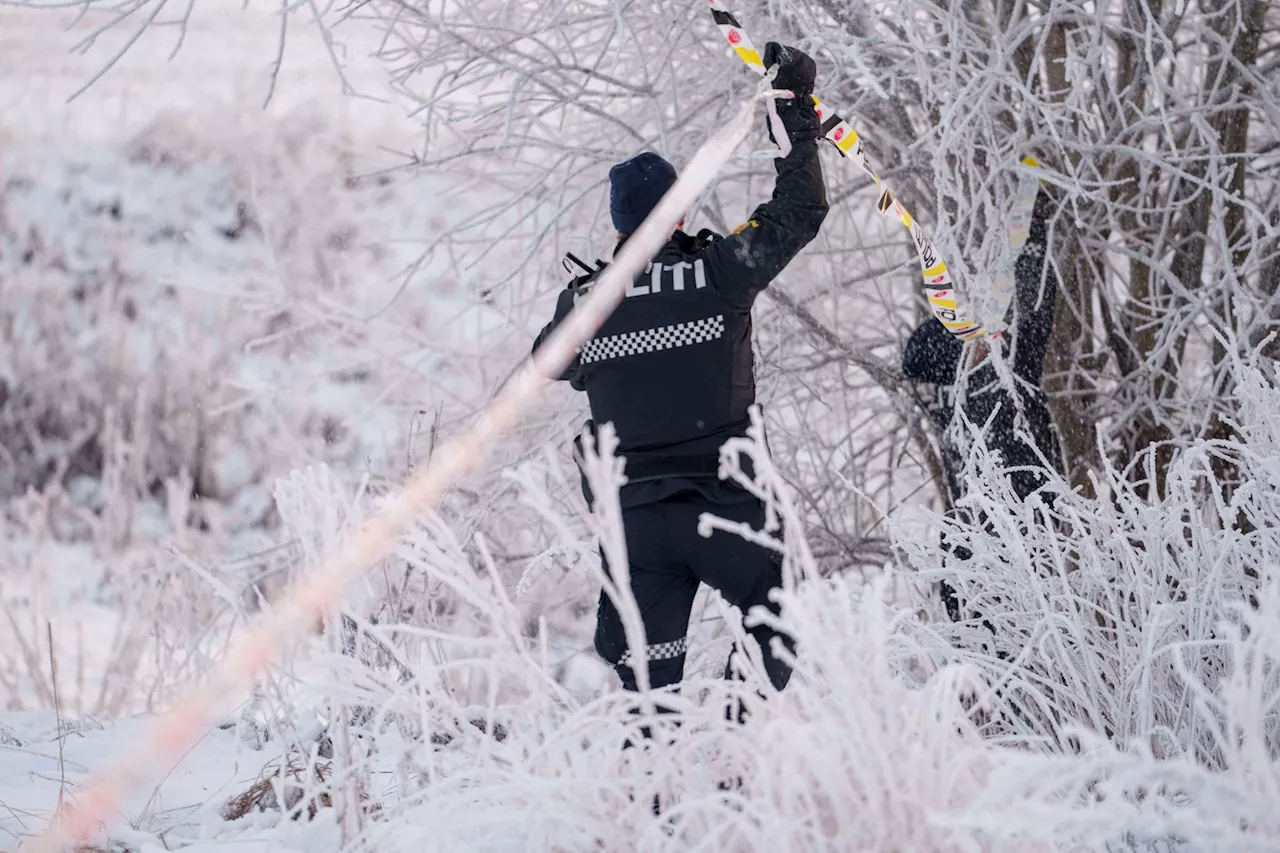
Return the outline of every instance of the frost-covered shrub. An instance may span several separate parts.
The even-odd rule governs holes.
[[[362,178],[345,139],[318,112],[293,115],[278,125],[215,115],[164,119],[117,146],[29,145],[14,137],[0,153],[0,595],[8,618],[0,628],[0,707],[50,706],[49,629],[61,670],[64,708],[69,713],[125,713],[162,705],[174,685],[201,678],[234,629],[289,566],[292,550],[276,535],[279,519],[269,490],[272,479],[312,462],[331,462],[347,481],[371,476],[380,490],[430,454],[432,432],[473,405],[464,394],[433,405],[427,383],[454,384],[474,366],[457,345],[471,329],[451,329],[466,303],[456,292],[457,278],[426,255],[411,283],[394,275],[423,251],[397,238],[427,234],[442,210],[431,195],[394,177]]]
[[[400,456],[406,424],[392,412],[369,410],[404,369],[395,365],[398,340],[422,330],[422,299],[405,300],[398,330],[355,328],[352,317],[369,314],[394,291],[388,250],[367,247],[376,238],[394,238],[388,219],[412,227],[428,208],[388,179],[360,181],[341,137],[304,113],[277,127],[197,126],[164,119],[120,147],[91,150],[11,146],[0,159],[0,376],[0,441],[7,456],[0,470],[0,497],[82,476],[101,479],[105,457],[125,445],[132,460],[125,484],[137,499],[158,493],[166,480],[188,472],[195,496],[230,502],[242,491],[309,461],[380,462]],[[376,332],[389,350],[380,358],[361,346]]]
[[[1210,767],[1223,763],[1222,747],[1194,711],[1198,696],[1185,685],[1189,677],[1214,687],[1231,672],[1231,634],[1280,565],[1279,498],[1280,435],[1274,414],[1280,398],[1256,370],[1241,372],[1242,439],[1199,443],[1182,454],[1168,472],[1165,493],[1157,500],[1143,499],[1124,473],[1106,469],[1097,476],[1098,500],[1085,499],[1055,481],[1052,509],[1038,495],[1021,504],[980,444],[971,461],[968,512],[985,520],[986,529],[948,523],[947,538],[974,551],[967,562],[915,542],[906,546],[922,580],[948,579],[966,603],[967,621],[954,626],[944,622],[932,629],[944,657],[962,657],[984,668],[1014,710],[1002,715],[997,728],[1022,738],[1053,738],[1063,722],[1075,723],[1122,744],[1138,739],[1159,758],[1186,754]],[[1212,466],[1222,459],[1235,465],[1244,482],[1226,498]]]
[[[1280,789],[1280,611],[1277,606],[1280,553],[1280,392],[1258,369],[1236,365],[1241,413],[1238,439],[1196,442],[1169,466],[1165,490],[1158,498],[1143,498],[1127,473],[1108,469],[1096,476],[1097,500],[1070,493],[1060,481],[1021,504],[979,440],[970,459],[967,509],[986,526],[946,523],[948,539],[974,552],[966,561],[920,542],[901,542],[920,581],[948,580],[965,603],[965,622],[910,623],[903,640],[916,656],[923,650],[936,662],[960,662],[982,673],[986,688],[978,693],[987,737],[1053,755],[1054,771],[1032,795],[1061,809],[1053,830],[1068,833],[1116,826],[1121,813],[1153,833],[1193,838],[1213,849],[1223,833],[1244,849],[1264,849],[1280,837],[1268,804]],[[1225,462],[1240,481],[1226,494],[1217,471]]]
[[[1280,554],[1280,392],[1255,370],[1240,367],[1241,439],[1198,444],[1174,461],[1164,497],[1142,501],[1118,471],[1099,478],[1103,498],[1087,499],[1060,489],[1053,506],[1013,501],[994,458],[976,442],[969,501],[991,530],[953,526],[948,534],[975,552],[966,564],[945,563],[937,550],[894,531],[907,564],[866,585],[852,574],[823,577],[802,538],[793,496],[761,455],[754,484],[776,509],[779,528],[756,532],[773,540],[785,528],[788,589],[779,623],[797,638],[796,675],[781,694],[752,666],[733,684],[694,666],[678,695],[663,698],[675,713],[648,717],[643,699],[617,691],[607,673],[596,670],[594,689],[568,689],[561,639],[583,637],[593,614],[559,610],[523,613],[481,538],[464,541],[439,518],[428,519],[402,539],[389,579],[412,573],[443,607],[388,621],[355,620],[387,650],[383,657],[315,651],[297,666],[307,690],[279,696],[291,707],[367,708],[350,729],[365,747],[350,758],[370,778],[392,771],[398,778],[366,832],[376,850],[424,849],[764,849],[998,851],[1090,849],[1267,850],[1280,840],[1273,807],[1280,782],[1280,596],[1273,569]],[[527,598],[543,581],[582,571],[592,589],[608,583],[590,554],[597,542],[616,548],[616,516],[604,498],[595,517],[564,516],[551,496],[571,485],[552,469],[529,465],[514,478],[555,537],[517,589]],[[961,625],[948,623],[938,607],[903,606],[903,587],[946,576],[981,615]],[[1226,501],[1209,475],[1211,458],[1231,459],[1242,483]],[[606,496],[617,471],[603,463],[590,468],[595,493]],[[751,711],[744,726],[729,725],[723,712],[732,698]],[[330,497],[307,510],[315,520],[332,514],[350,498]],[[637,749],[621,749],[646,723],[654,735]],[[639,616],[618,587],[619,608],[633,620]],[[710,595],[703,617],[729,610]],[[694,646],[708,640],[695,624]]]

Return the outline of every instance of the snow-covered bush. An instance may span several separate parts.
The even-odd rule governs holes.
[[[1242,439],[1199,443],[1172,463],[1167,497],[1143,501],[1120,471],[1099,482],[1101,499],[1059,491],[1052,505],[1011,501],[995,460],[978,442],[972,462],[972,509],[983,511],[989,530],[952,526],[948,534],[975,552],[968,564],[945,563],[937,549],[894,529],[905,562],[866,585],[850,574],[823,578],[802,539],[793,494],[758,455],[758,481],[785,527],[789,585],[780,624],[798,640],[795,676],[781,694],[752,666],[737,683],[717,677],[725,649],[691,669],[680,695],[663,698],[675,713],[649,717],[583,649],[557,645],[562,637],[582,636],[591,614],[576,613],[577,627],[523,611],[479,536],[468,545],[436,517],[423,522],[372,577],[433,589],[413,615],[357,621],[371,653],[339,654],[317,646],[294,673],[307,688],[274,694],[286,720],[311,707],[349,732],[357,746],[349,759],[367,781],[395,774],[381,789],[362,788],[380,805],[361,835],[370,849],[773,849],[1064,850],[1068,849],[1267,850],[1280,840],[1272,808],[1280,783],[1280,590],[1274,571],[1280,552],[1280,391],[1255,368],[1239,367]],[[576,487],[555,465],[529,464],[515,475],[526,498],[557,534],[558,543],[531,562],[526,596],[560,570],[603,578],[581,531],[606,544],[618,534],[608,504],[593,518],[564,518],[549,495]],[[936,603],[902,604],[914,585],[947,577],[995,629],[938,620]],[[1209,460],[1230,458],[1242,483],[1230,501],[1217,502]],[[724,607],[712,594],[694,617],[694,651],[721,643],[697,624]],[[594,684],[570,687],[564,659],[576,656]],[[334,516],[350,497],[314,502],[308,518]],[[745,726],[729,725],[723,711],[735,699],[751,709]],[[605,495],[613,468],[592,466],[593,490]],[[621,746],[650,725],[654,736],[633,750]],[[620,589],[619,608],[638,616]]]
[[[435,435],[472,411],[473,399],[446,391],[473,385],[475,364],[467,351],[475,327],[490,322],[479,306],[468,324],[455,321],[471,301],[457,290],[458,275],[414,245],[443,224],[446,212],[424,185],[365,172],[327,112],[300,110],[278,125],[234,116],[167,116],[118,146],[34,145],[16,138],[0,155],[0,483],[1,595],[12,618],[2,626],[4,705],[18,708],[51,703],[47,633],[52,626],[63,671],[77,673],[76,689],[63,685],[68,712],[116,713],[161,703],[168,685],[199,676],[238,618],[234,604],[253,608],[296,557],[280,533],[269,483],[298,466],[328,461],[351,483],[367,475],[379,492],[430,455]],[[421,276],[409,282],[399,275],[408,267]]]
[[[366,298],[345,302],[348,270],[378,257],[364,248],[360,208],[377,204],[378,188],[359,187],[341,140],[300,116],[274,133],[223,126],[216,142],[175,120],[161,121],[124,146],[102,150],[6,148],[0,205],[1,375],[5,392],[0,414],[0,440],[8,455],[0,490],[5,497],[82,477],[100,481],[109,454],[129,453],[124,485],[138,498],[158,493],[166,479],[188,473],[195,495],[230,502],[239,491],[314,455],[355,460],[376,449],[351,440],[352,426],[312,397],[306,412],[296,399],[264,406],[261,388],[272,388],[298,346],[327,339],[319,298],[332,293],[337,309],[362,310]],[[327,364],[311,365],[335,386],[372,380],[341,360],[359,357],[338,349]]]
[[[1025,503],[1019,502],[994,461],[979,447],[971,460],[970,483],[979,488],[961,504],[985,529],[954,522],[945,523],[947,540],[974,552],[966,561],[921,543],[904,543],[920,581],[948,580],[965,603],[966,621],[928,628],[941,656],[980,664],[1011,708],[993,725],[1001,734],[1030,739],[1058,739],[1064,722],[1087,727],[1100,736],[1124,743],[1139,739],[1159,758],[1187,755],[1212,767],[1224,761],[1219,735],[1195,711],[1203,697],[1186,682],[1203,683],[1211,693],[1233,671],[1231,639],[1280,566],[1280,540],[1276,533],[1280,433],[1276,429],[1277,393],[1256,369],[1241,370],[1241,440],[1202,442],[1188,449],[1168,468],[1167,493],[1157,500],[1143,499],[1125,472],[1106,470],[1098,476],[1096,501],[1069,492],[1059,480]],[[1242,484],[1227,497],[1214,463],[1226,461],[1235,468]]]

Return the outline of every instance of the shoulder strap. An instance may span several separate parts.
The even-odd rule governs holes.
[[[571,262],[590,274],[594,274],[606,267],[606,263],[598,259],[596,261],[596,268],[591,267],[571,252],[565,254],[566,256],[562,263],[567,271],[572,272],[574,268],[569,264]]]
[[[562,262],[566,272],[574,273],[574,264],[585,272],[574,277],[566,287],[575,294],[575,298],[586,292],[598,276],[608,265],[597,258],[594,270],[570,251]]]

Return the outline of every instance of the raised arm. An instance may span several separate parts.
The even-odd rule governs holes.
[[[770,42],[765,51],[765,65],[779,65],[773,87],[792,91],[796,97],[778,101],[778,113],[791,141],[791,152],[786,158],[775,160],[776,178],[772,199],[754,210],[749,221],[734,234],[713,243],[702,255],[710,271],[710,278],[724,294],[747,306],[818,232],[829,208],[818,149],[821,132],[812,97],[816,67],[812,59],[800,51]]]
[[[1053,207],[1051,198],[1042,188],[1037,197],[1026,244],[1015,266],[1015,293],[1010,330],[1014,373],[1027,382],[1039,386],[1049,339],[1052,332],[1058,291],[1058,280],[1054,266],[1050,261],[1047,223]]]

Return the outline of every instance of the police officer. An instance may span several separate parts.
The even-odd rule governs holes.
[[[1054,321],[1058,285],[1055,271],[1049,257],[1047,223],[1055,203],[1043,188],[1036,197],[1027,242],[1015,266],[1015,296],[1008,315],[1009,331],[998,340],[1014,380],[1012,392],[999,378],[981,340],[974,368],[964,373],[960,369],[963,346],[937,319],[930,318],[917,327],[903,348],[902,369],[907,378],[930,385],[931,393],[928,409],[939,443],[951,514],[967,521],[975,521],[955,507],[967,491],[963,479],[969,432],[955,417],[958,406],[969,422],[983,429],[987,447],[1000,452],[1015,494],[1023,501],[1047,482],[1043,459],[1061,476],[1066,471],[1046,395],[1041,385],[1045,356]],[[961,621],[962,605],[953,587],[944,581],[939,586],[951,620]],[[963,561],[972,556],[967,548],[944,541],[943,548]],[[1052,504],[1052,494],[1045,493],[1046,503]],[[1032,444],[1023,440],[1023,434],[1031,436]]]
[[[707,583],[745,614],[758,605],[778,613],[768,594],[781,583],[780,561],[774,552],[721,530],[704,539],[696,532],[699,514],[706,513],[763,528],[764,506],[741,487],[717,479],[719,449],[726,440],[745,435],[755,397],[751,310],[757,296],[817,233],[829,209],[818,153],[821,126],[811,100],[816,70],[813,60],[798,50],[770,42],[763,56],[766,67],[779,66],[773,87],[793,91],[795,98],[778,100],[778,113],[793,145],[789,156],[775,161],[777,173],[773,199],[758,207],[744,226],[725,238],[704,230],[693,238],[679,229],[628,288],[624,300],[560,378],[587,392],[594,424],[613,423],[627,479],[620,494],[632,589],[644,621],[647,649],[628,649],[620,616],[605,594],[600,596],[595,643],[598,653],[614,666],[627,690],[638,689],[632,664],[638,654],[647,657],[652,687],[675,685],[682,679],[692,603],[700,583]],[[657,154],[643,153],[610,169],[610,208],[619,239],[615,252],[633,234],[676,180],[676,170]],[[763,626],[748,630],[761,647],[769,678],[781,690],[791,672],[770,650],[773,631]],[[554,318],[534,343],[534,351],[572,308],[575,294],[588,287],[598,272],[578,278],[559,297]]]

